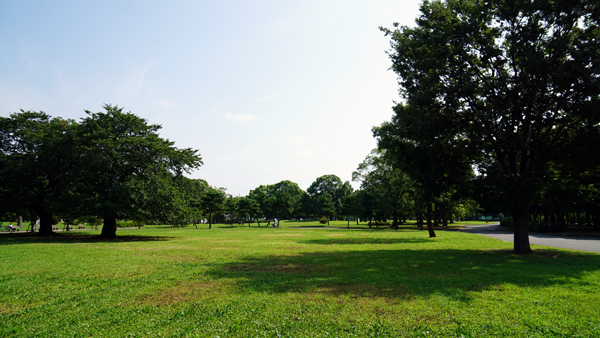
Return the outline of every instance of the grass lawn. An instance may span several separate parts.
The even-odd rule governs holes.
[[[70,232],[51,238],[28,237],[24,233],[0,234],[0,336],[41,337],[75,336],[152,337],[162,336],[251,337],[372,337],[393,336],[538,337],[567,336],[600,337],[600,255],[534,246],[535,254],[523,256],[512,255],[512,243],[470,234],[438,231],[438,238],[428,239],[427,231],[378,229],[352,224],[350,229],[312,228],[317,222],[282,222],[282,228],[213,225],[210,231],[206,225],[185,228],[151,227],[138,230],[117,230],[118,240],[104,241],[94,238],[100,231]],[[345,226],[346,222],[332,222],[331,226]]]

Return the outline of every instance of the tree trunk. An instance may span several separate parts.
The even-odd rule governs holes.
[[[349,228],[350,222],[350,217],[347,218],[348,223],[347,224],[347,228]]]
[[[329,222],[329,215],[327,218],[327,225],[329,226],[330,225]]]
[[[427,206],[426,218],[427,220],[427,227],[430,237],[431,238],[436,236],[433,226],[432,221],[432,203],[428,201]]]
[[[47,236],[55,234],[52,229],[52,225],[53,219],[52,214],[51,212],[43,211],[39,211],[38,215],[40,219],[40,224],[39,235],[43,236]]]
[[[212,225],[212,212],[209,212],[209,219],[208,217],[209,223],[209,229],[211,229]]]
[[[447,209],[448,209],[446,203],[443,203],[441,206],[440,215],[441,213],[442,221],[442,226],[445,228],[447,228],[448,224]]]
[[[398,210],[394,209],[393,214],[393,220],[392,227],[396,229],[398,229],[398,218],[397,211]]]
[[[529,211],[529,200],[522,200],[513,205],[514,233],[514,253],[530,253],[531,251],[528,233]]]
[[[422,229],[423,231],[423,220],[422,205],[420,202],[418,205],[416,219],[417,217],[417,225],[421,231]]]
[[[106,239],[112,239],[116,238],[116,216],[104,216],[104,220],[103,227],[101,232],[100,237]]]

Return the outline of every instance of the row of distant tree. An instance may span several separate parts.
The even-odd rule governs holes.
[[[143,119],[116,106],[104,105],[104,112],[95,113],[87,112],[87,116],[78,121],[54,118],[42,112],[24,111],[0,118],[0,211],[31,220],[40,219],[40,235],[52,235],[52,226],[60,219],[72,224],[76,220],[94,223],[103,222],[102,237],[113,238],[116,234],[117,220],[126,219],[141,224],[148,222],[163,222],[173,225],[197,224],[198,220],[208,220],[210,229],[214,220],[225,222],[269,222],[274,219],[335,219],[381,221],[392,219],[392,226],[396,227],[410,216],[422,220],[423,203],[419,202],[420,191],[415,181],[402,171],[394,168],[381,151],[375,150],[359,166],[352,179],[361,183],[361,189],[354,191],[349,182],[343,182],[337,175],[325,175],[317,178],[305,192],[296,183],[286,180],[270,185],[262,185],[250,191],[248,195],[235,197],[227,194],[226,189],[210,186],[205,180],[188,178],[184,174],[201,165],[202,161],[196,150],[175,148],[172,142],[160,138],[158,134],[159,126],[149,124]],[[438,218],[442,224],[453,217],[461,217],[476,210],[476,205],[467,199],[447,201],[438,200],[435,204]]]
[[[211,187],[206,181],[199,179],[191,179],[183,177],[179,179],[181,189],[185,191],[186,203],[169,221],[172,225],[187,225],[199,219],[206,219],[212,228],[212,221],[236,223],[255,222],[260,227],[263,220],[268,226],[273,219],[320,219],[328,222],[332,219],[346,219],[349,226],[351,221],[385,222],[392,219],[391,227],[396,227],[409,218],[417,217],[419,210],[415,199],[418,190],[413,181],[399,171],[393,171],[390,167],[379,162],[372,162],[378,155],[370,155],[354,174],[354,179],[361,182],[361,189],[354,191],[349,182],[343,182],[337,175],[325,175],[317,178],[305,192],[296,183],[286,180],[270,185],[262,185],[250,191],[248,195],[235,197],[228,194],[224,188]],[[446,204],[437,202],[436,206],[442,206],[447,209],[439,209],[437,220],[443,225],[450,219],[476,215],[479,207],[471,200],[456,200]],[[379,154],[375,149],[373,154]]]

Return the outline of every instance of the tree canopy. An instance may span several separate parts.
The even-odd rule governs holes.
[[[546,182],[549,165],[565,160],[559,154],[574,141],[575,134],[569,130],[584,130],[599,123],[598,109],[600,88],[600,24],[599,5],[597,1],[507,1],[449,0],[445,1],[424,1],[415,27],[401,27],[396,24],[394,29],[382,29],[391,39],[392,50],[388,53],[393,63],[392,68],[398,75],[404,103],[400,104],[391,123],[397,131],[406,127],[401,124],[414,119],[419,124],[433,122],[437,131],[425,140],[436,145],[433,149],[448,149],[450,154],[460,154],[458,162],[475,164],[479,173],[495,182],[495,187],[504,190],[511,204],[515,226],[515,252],[530,252],[527,225],[530,202]],[[398,138],[418,146],[423,138],[399,133]],[[382,138],[394,137],[394,128],[377,135]],[[443,153],[433,159],[444,159]],[[391,151],[398,150],[384,144]]]

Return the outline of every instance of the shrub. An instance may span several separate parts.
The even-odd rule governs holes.
[[[504,227],[510,228],[514,228],[514,221],[512,218],[508,217],[504,218],[501,218],[500,221],[500,225]]]
[[[550,230],[550,228],[548,224],[544,222],[540,221],[533,221],[529,223],[528,227],[531,232],[542,232],[542,233],[551,231]]]
[[[124,228],[133,227],[137,227],[137,226],[136,222],[127,220],[122,220],[124,221],[117,221],[117,227]]]
[[[321,217],[319,221],[321,224],[327,224],[327,220],[328,221],[326,217]]]

